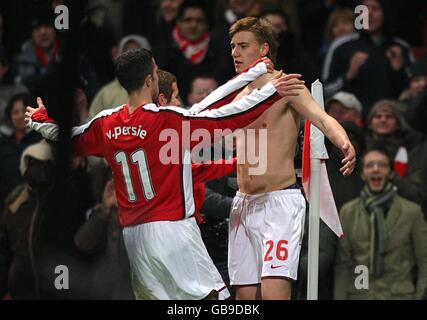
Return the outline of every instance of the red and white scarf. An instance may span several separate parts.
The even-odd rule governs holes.
[[[208,32],[205,32],[199,39],[195,41],[191,41],[184,38],[178,27],[175,27],[172,34],[175,41],[178,45],[180,50],[187,59],[193,64],[200,64],[204,59],[207,53],[210,40],[210,36]]]

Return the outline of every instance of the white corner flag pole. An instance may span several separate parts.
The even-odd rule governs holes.
[[[307,300],[318,300],[318,276],[319,254],[319,231],[320,209],[320,171],[321,161],[326,151],[324,144],[324,135],[319,129],[312,125],[311,124],[310,145],[310,177],[309,222],[308,253],[308,273],[307,296]],[[311,89],[312,95],[318,104],[324,109],[323,96],[323,88],[322,83],[317,79],[312,85]]]

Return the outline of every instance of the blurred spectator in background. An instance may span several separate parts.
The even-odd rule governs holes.
[[[358,3],[359,5],[359,0],[298,0],[298,9],[301,32],[301,39],[304,50],[313,57],[313,59],[317,60],[325,35],[325,30],[326,30],[329,17],[335,9],[344,7],[353,10]]]
[[[78,230],[74,238],[77,248],[93,257],[93,263],[89,288],[89,297],[92,299],[103,299],[134,300],[135,298],[131,287],[130,272],[130,267],[128,258],[122,235],[122,230],[118,218],[117,203],[113,181],[109,180],[105,186],[102,201],[99,203],[88,212],[88,219]]]
[[[154,55],[160,68],[172,73],[176,76],[180,85],[181,95],[185,100],[190,89],[190,82],[196,75],[217,71],[218,63],[218,58],[211,43],[211,37],[209,32],[210,22],[209,14],[204,2],[200,0],[185,0],[179,8],[176,27],[173,29],[172,34],[173,41],[168,46],[163,48],[158,48],[154,51]]]
[[[361,175],[366,184],[360,197],[346,204],[341,210],[340,216],[345,237],[338,242],[338,251],[335,269],[335,284],[334,295],[335,299],[423,299],[427,285],[427,226],[422,214],[421,209],[418,205],[399,196],[396,192],[392,183],[393,169],[393,161],[383,149],[377,147],[369,150],[362,158],[362,168]],[[360,271],[357,266],[367,266],[369,273],[369,277],[364,283],[365,287],[358,288],[354,285],[360,282]],[[370,285],[366,286],[368,280]]]
[[[110,26],[106,23],[107,19],[107,10],[104,4],[98,1],[90,1],[85,10],[85,15],[81,23],[79,32],[80,40],[80,45],[79,52],[81,56],[80,67],[81,76],[84,80],[86,86],[85,90],[89,101],[91,101],[99,89],[114,78],[114,69],[113,62],[111,58],[111,51],[115,43],[114,34]]]
[[[138,34],[142,35],[148,39],[153,48],[161,47],[167,47],[172,41],[172,31],[176,24],[176,18],[179,7],[184,0],[166,0],[150,1],[128,0],[123,2],[124,10],[124,17],[123,24],[124,34]]]
[[[104,86],[97,92],[89,108],[89,118],[92,119],[96,115],[103,110],[113,108],[125,104],[128,100],[128,95],[116,78],[115,79]],[[115,61],[118,56],[123,53],[130,50],[135,49],[143,48],[151,50],[150,44],[145,37],[137,35],[127,35],[121,39],[116,50],[112,50],[112,60]]]
[[[23,85],[16,85],[8,78],[9,64],[7,54],[4,48],[0,44],[0,127],[3,123],[5,109],[11,97],[19,93],[24,93],[28,91]]]
[[[40,140],[41,136],[36,132],[28,129],[24,121],[25,107],[34,103],[29,95],[30,94],[19,94],[12,97],[5,111],[5,120],[8,125],[7,130],[4,130],[0,135],[0,182],[0,208],[3,208],[3,205],[5,198],[13,189],[17,185],[23,180],[19,171],[19,160],[24,149]]]
[[[362,106],[360,102],[355,95],[344,91],[340,91],[333,95],[326,103],[326,109],[327,113],[341,123],[346,122],[351,122],[357,125],[358,127],[363,128],[362,113]]]
[[[259,1],[255,0],[224,0],[218,2],[217,11],[215,19],[214,29],[212,31],[212,37],[211,41],[213,46],[217,51],[217,64],[215,68],[216,73],[214,75],[220,85],[221,84],[227,81],[235,75],[233,61],[230,54],[231,53],[229,33],[229,29],[233,23],[242,18],[258,13]]]
[[[399,101],[409,104],[412,100],[417,98],[427,87],[427,53],[421,60],[412,65],[409,72],[410,74],[410,80],[408,88],[404,91],[402,93],[399,98]]]
[[[150,33],[149,38],[150,41],[153,45],[153,47],[164,47],[168,45],[173,41],[172,36],[172,32],[176,25],[176,20],[179,8],[183,1],[184,0],[160,0],[159,11],[155,23],[148,32]]]
[[[90,189],[90,181],[86,172],[85,159],[81,157],[74,157],[71,166],[71,173],[65,177],[69,187],[67,196],[61,204],[59,208],[55,206],[56,188],[53,148],[45,141],[41,141],[26,148],[21,156],[20,171],[26,182],[17,186],[7,197],[4,213],[0,223],[0,282],[6,278],[8,285],[4,287],[0,286],[0,291],[9,290],[14,299],[41,299],[88,298],[87,283],[87,270],[88,266],[83,259],[79,256],[73,243],[73,238],[78,226],[82,224],[84,212],[93,204]],[[68,290],[58,290],[56,286],[58,274],[57,267],[61,265],[69,268],[69,278],[61,283],[69,285]]]
[[[320,49],[320,63],[324,60],[325,56],[331,45],[335,41],[340,38],[344,36],[349,35],[355,32],[354,22],[355,16],[352,10],[348,8],[340,8],[333,10],[328,19],[326,25],[324,39],[322,45]]]
[[[414,65],[411,71],[411,79],[409,88],[401,96],[401,100],[407,104],[407,107],[405,112],[405,116],[409,124],[415,129],[422,132],[427,135],[427,128],[426,124],[427,118],[427,53],[423,58]]]
[[[282,69],[287,73],[301,73],[306,81],[306,82],[311,83],[317,78],[316,71],[317,67],[311,64],[299,41],[289,27],[289,16],[278,6],[268,6],[264,11],[262,17],[266,20],[271,23],[278,44],[277,59],[276,57],[275,67],[277,71]]]
[[[218,83],[214,77],[207,75],[199,75],[194,78],[191,82],[191,88],[187,98],[188,106],[191,106],[196,103],[200,102],[218,87]]]
[[[259,1],[253,0],[223,0],[217,7],[218,11],[215,23],[216,28],[223,28],[228,35],[228,30],[230,26],[240,19],[245,17],[254,15],[258,10],[254,7],[257,7]]]
[[[46,209],[46,205],[53,182],[54,157],[50,146],[44,140],[25,149],[21,158],[20,171],[26,182],[18,186],[11,192],[6,201],[4,212],[0,221],[0,284],[6,284],[6,286],[0,286],[0,297],[4,295],[8,290],[14,299],[40,299],[39,279],[37,270],[35,256],[40,244],[40,231],[42,219]]]
[[[55,17],[51,14],[46,13],[32,20],[31,25],[31,39],[27,40],[22,46],[21,52],[13,62],[13,72],[16,84],[24,84],[34,95],[42,84],[43,79],[47,74],[52,73],[54,69],[58,67],[61,56],[61,43],[59,37],[53,24]]]
[[[369,114],[367,124],[369,131],[366,140],[366,145],[368,149],[373,145],[382,145],[393,159],[393,168],[394,170],[393,183],[397,188],[398,194],[414,202],[421,203],[425,197],[426,191],[426,185],[424,180],[427,163],[427,159],[423,155],[422,137],[417,133],[410,130],[403,118],[396,101],[390,100],[380,100],[374,105]]]
[[[341,38],[330,47],[324,62],[322,78],[325,84],[325,93],[328,98],[338,91],[343,90],[348,91],[356,95],[361,102],[363,107],[362,115],[365,119],[374,103],[381,99],[396,99],[407,85],[409,80],[406,70],[414,60],[409,45],[402,40],[392,37],[388,28],[389,20],[387,6],[388,2],[380,0],[363,0],[362,4],[369,9],[369,28]]]

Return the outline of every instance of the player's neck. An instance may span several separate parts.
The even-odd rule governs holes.
[[[141,90],[141,91],[133,93],[129,95],[128,107],[129,113],[132,113],[140,107],[146,104],[153,103],[151,92],[148,92],[144,90]]]

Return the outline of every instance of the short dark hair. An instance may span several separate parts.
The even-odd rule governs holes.
[[[150,50],[142,49],[134,49],[126,52],[120,55],[117,59],[115,65],[115,70],[116,76],[119,82],[128,93],[129,94],[133,92],[141,89],[146,78],[149,74],[153,76],[154,65],[153,62],[153,56]]]
[[[360,159],[361,159],[361,166],[363,169],[365,156],[369,153],[374,152],[378,152],[383,154],[387,157],[389,164],[390,169],[393,169],[394,161],[394,160],[388,149],[382,145],[378,144],[372,144],[374,145],[370,145],[363,153]]]
[[[11,115],[14,104],[19,101],[22,101],[25,107],[28,106],[32,105],[33,101],[33,100],[32,96],[28,93],[19,93],[13,96],[12,96],[8,103],[6,108],[5,111],[5,117],[6,121],[11,121]]]
[[[230,40],[236,34],[243,31],[247,31],[253,33],[257,42],[261,45],[268,42],[269,50],[266,56],[274,62],[275,64],[276,60],[278,44],[275,38],[272,25],[266,19],[253,17],[247,17],[241,19],[237,21],[230,27],[229,32]]]
[[[159,94],[163,93],[169,102],[172,96],[172,84],[177,82],[177,80],[175,76],[169,72],[159,69],[158,68],[159,84]]]

